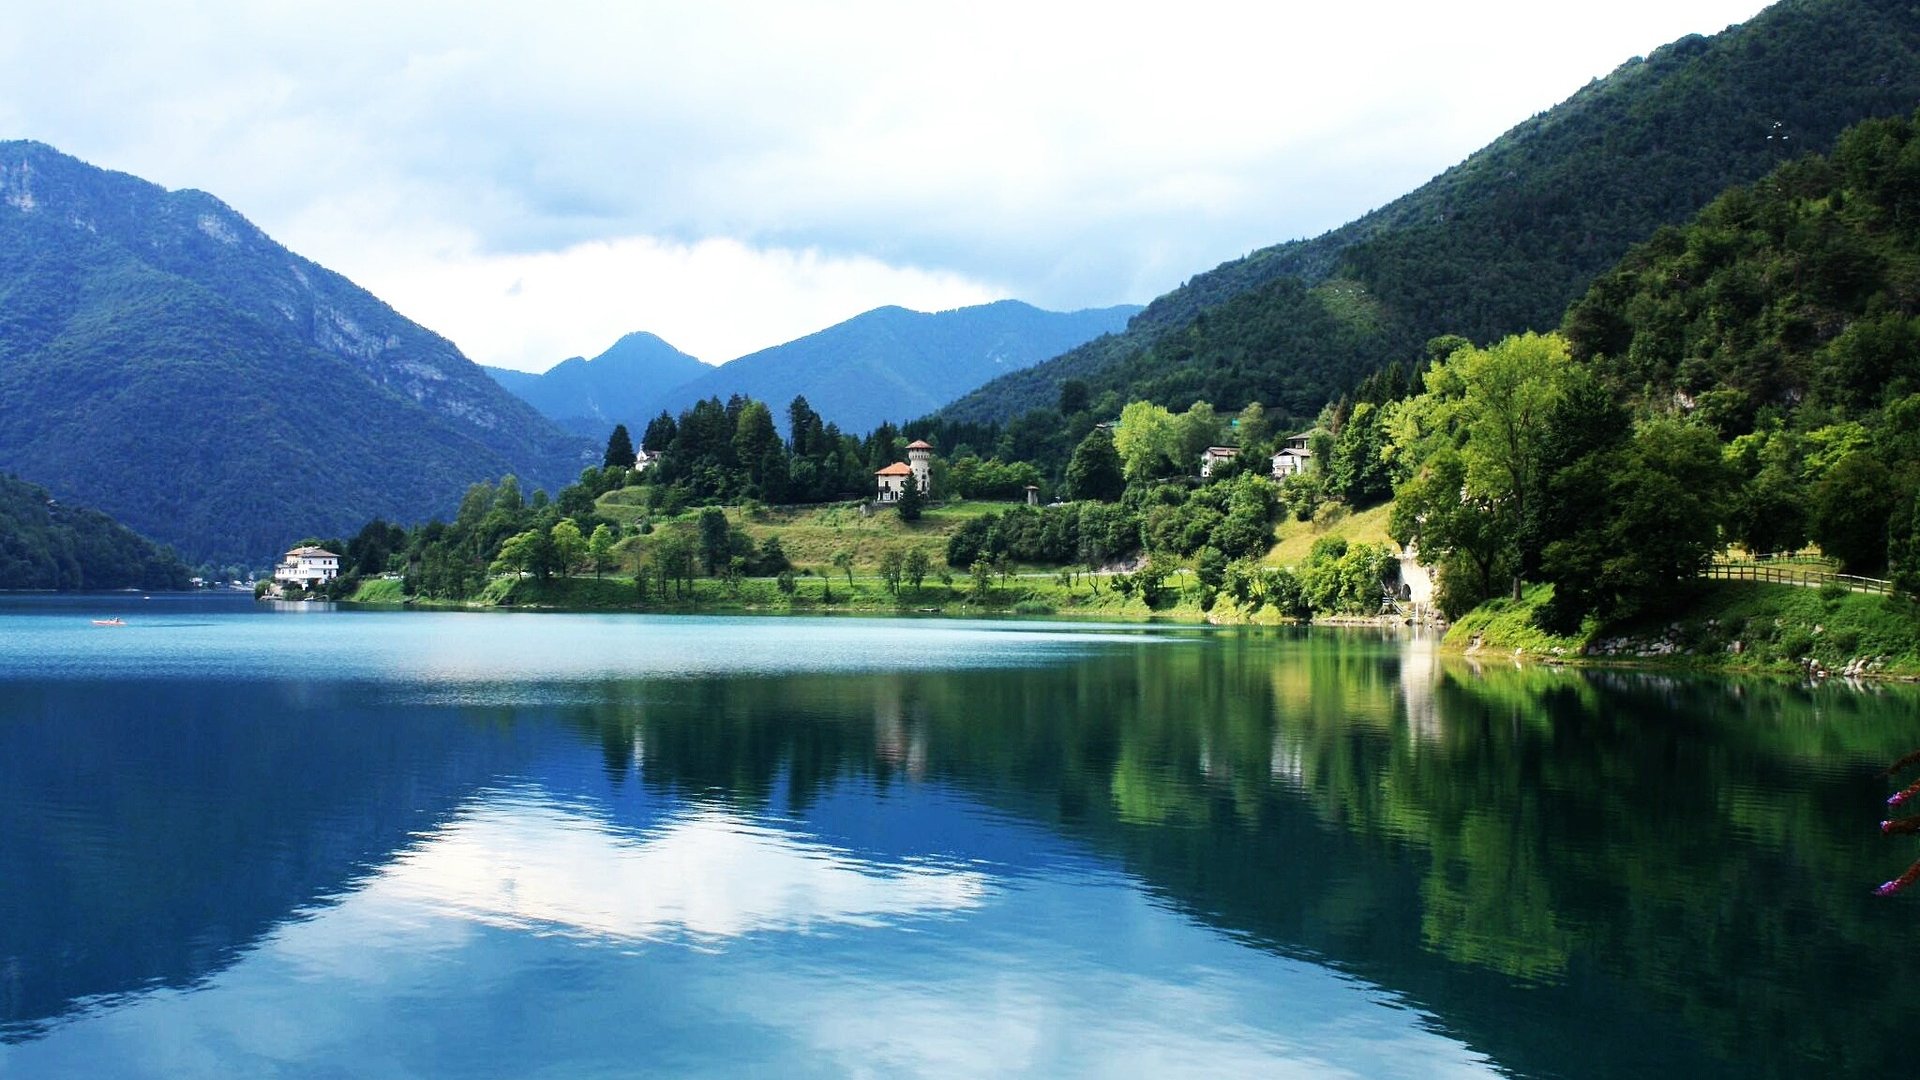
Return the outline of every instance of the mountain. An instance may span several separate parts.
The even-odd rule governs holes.
[[[493,382],[448,341],[413,323],[345,278],[287,250],[218,199],[196,190],[170,191],[130,175],[101,170],[36,142],[0,144],[0,466],[93,507],[195,560],[262,564],[302,535],[347,534],[374,515],[404,519],[451,510],[469,483],[511,472],[533,485],[558,486],[575,476],[592,451]]]
[[[875,309],[808,336],[733,360],[673,392],[676,408],[690,406],[694,401],[738,393],[769,403],[779,415],[795,396],[805,396],[815,412],[849,432],[865,432],[888,420],[897,421],[924,414],[995,377],[1021,369],[1094,338],[1120,330],[1138,307],[1121,306],[1064,313],[1046,311],[1018,301],[1006,300],[931,314],[891,306]]]
[[[1712,38],[1694,35],[1627,62],[1401,199],[1320,237],[1266,248],[1202,274],[1150,304],[1121,333],[983,386],[946,407],[941,415],[954,420],[1002,419],[1053,403],[1061,380],[1085,378],[1097,397],[1104,389],[1181,408],[1199,398],[1230,409],[1254,399],[1302,418],[1385,362],[1413,358],[1429,337],[1453,332],[1484,342],[1524,329],[1553,326],[1591,280],[1659,226],[1684,221],[1727,187],[1755,180],[1789,157],[1829,148],[1842,129],[1863,118],[1903,114],[1920,102],[1920,10],[1908,0],[1786,0]]]
[[[884,422],[922,415],[985,382],[1123,328],[1137,305],[1059,313],[1008,300],[936,313],[922,313],[895,306],[874,309],[816,333],[710,368],[647,334],[631,334],[594,361],[567,360],[541,376],[488,369],[505,386],[569,429],[603,438],[615,422],[625,422],[636,437],[660,410],[676,413],[703,399],[739,394],[766,402],[780,416],[795,396],[803,396],[824,419],[849,432],[865,432]],[[668,382],[684,371],[693,376],[672,386]],[[618,363],[606,363],[618,351],[624,356]]]
[[[0,589],[67,590],[136,588],[147,589],[186,588],[189,571],[171,551],[164,550],[97,511],[58,503],[44,488],[0,473]]]
[[[616,424],[625,423],[637,434],[648,420],[669,404],[671,391],[716,369],[678,350],[651,333],[639,332],[627,334],[592,360],[574,356],[539,374],[489,367],[483,368],[494,380],[565,429],[579,435],[603,441]]]

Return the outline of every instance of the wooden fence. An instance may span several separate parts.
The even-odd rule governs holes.
[[[1715,579],[1766,582],[1805,587],[1817,587],[1831,583],[1842,585],[1851,591],[1886,595],[1892,592],[1891,582],[1885,580],[1841,573],[1802,563],[1791,565],[1773,565],[1752,561],[1716,561],[1703,570],[1702,576]]]

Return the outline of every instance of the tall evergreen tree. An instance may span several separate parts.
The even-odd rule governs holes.
[[[678,432],[678,426],[672,415],[665,409],[649,423],[643,436],[642,447],[657,453],[666,449],[674,442]]]
[[[897,504],[899,515],[902,520],[908,522],[916,521],[922,516],[923,500],[916,474],[909,473],[904,481],[901,497]]]
[[[603,457],[603,467],[632,468],[636,460],[636,456],[629,431],[624,424],[617,424],[610,435]]]

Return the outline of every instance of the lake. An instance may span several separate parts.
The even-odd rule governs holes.
[[[1800,1077],[1908,1072],[1920,897],[1870,895],[1920,853],[1920,842],[1879,836],[1888,763],[1920,744],[1920,699],[1909,689],[1468,664],[1404,633],[1017,622],[352,611],[256,604],[243,596],[0,598],[0,1076],[1225,1076]]]

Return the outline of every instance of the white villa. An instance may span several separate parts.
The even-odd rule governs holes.
[[[643,447],[636,451],[633,469],[634,473],[642,473],[659,462],[662,452],[650,452]]]
[[[339,575],[341,557],[337,554],[315,546],[302,546],[288,551],[274,571],[274,581],[303,588],[312,588],[335,578]]]
[[[1280,450],[1273,455],[1271,462],[1271,475],[1274,480],[1282,480],[1289,476],[1310,471],[1313,467],[1313,453],[1308,447],[1309,433],[1288,436]]]
[[[918,491],[924,500],[932,495],[930,465],[933,447],[923,440],[917,440],[907,446],[908,463],[896,462],[876,471],[876,501],[882,503],[896,503],[902,498],[907,476],[914,477]]]
[[[1209,477],[1216,466],[1231,460],[1237,455],[1237,448],[1226,446],[1209,446],[1202,454],[1200,460],[1200,476],[1204,478]]]

